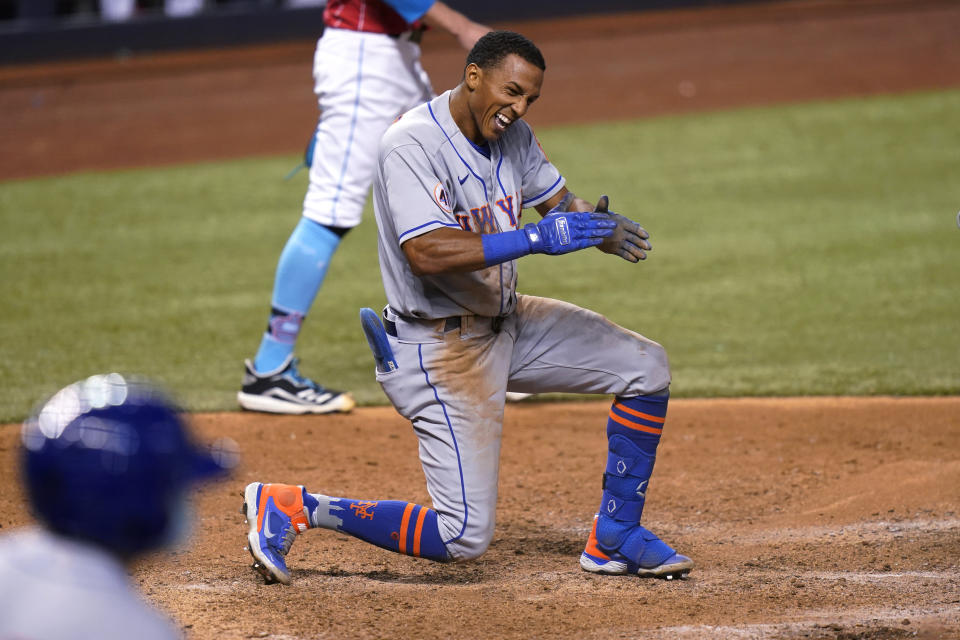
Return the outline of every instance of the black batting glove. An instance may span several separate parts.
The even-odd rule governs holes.
[[[646,259],[646,251],[653,249],[648,241],[649,235],[639,224],[623,216],[608,210],[609,200],[605,194],[599,200],[594,211],[598,213],[605,213],[616,225],[614,232],[597,247],[603,252],[620,256],[623,259],[633,263]]]

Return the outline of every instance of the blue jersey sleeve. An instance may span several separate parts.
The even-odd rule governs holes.
[[[436,0],[382,0],[388,5],[396,11],[405,20],[410,24],[423,17]]]

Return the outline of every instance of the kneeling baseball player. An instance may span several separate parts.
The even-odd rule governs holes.
[[[539,96],[546,66],[540,50],[524,36],[504,30],[483,35],[468,55],[461,84],[409,112],[389,128],[381,141],[374,193],[382,277],[388,301],[381,324],[375,314],[362,313],[364,327],[378,362],[377,379],[399,413],[410,420],[419,440],[420,457],[433,507],[392,500],[358,500],[313,493],[298,485],[251,483],[246,487],[244,509],[249,525],[248,542],[255,566],[269,581],[291,582],[284,558],[298,534],[315,527],[338,530],[392,551],[443,562],[475,559],[484,553],[493,538],[505,393],[565,392],[614,395],[606,425],[609,447],[600,503],[579,564],[587,572],[676,578],[686,576],[694,564],[639,523],[667,411],[670,371],[662,346],[597,314],[562,301],[516,294],[518,258],[535,253],[558,255],[593,247],[637,263],[651,249],[647,234],[637,223],[607,210],[606,196],[596,207],[570,192],[558,170],[549,162],[523,116]],[[533,207],[543,219],[522,225],[521,211]]]

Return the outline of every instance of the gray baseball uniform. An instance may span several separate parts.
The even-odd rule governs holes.
[[[173,640],[183,636],[173,624],[145,602],[135,590],[124,568],[115,557],[99,548],[31,527],[17,530],[0,538],[0,638],[27,638],[39,640],[61,640],[74,638],[123,639],[135,637],[139,640]]]
[[[529,125],[519,119],[497,140],[480,149],[463,135],[449,113],[449,91],[405,114],[382,138],[374,193],[381,270],[388,303],[383,316],[399,369],[376,376],[396,409],[411,421],[419,440],[420,457],[442,537],[452,558],[462,560],[483,554],[493,536],[504,403],[506,391],[648,395],[666,388],[671,380],[665,352],[658,344],[613,323],[598,314],[561,301],[516,294],[516,260],[471,272],[422,277],[414,275],[401,247],[405,241],[445,226],[477,233],[494,233],[520,228],[521,210],[547,201],[564,186],[564,179],[546,158]]]

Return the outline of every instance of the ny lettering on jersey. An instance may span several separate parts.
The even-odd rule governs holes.
[[[484,234],[497,232],[503,230],[518,229],[521,212],[513,210],[513,202],[519,202],[519,193],[496,200],[495,204],[507,217],[508,221],[507,228],[502,229],[498,228],[492,209],[488,204],[477,207],[471,207],[469,211],[470,215],[459,213],[454,214],[457,221],[463,230]]]

